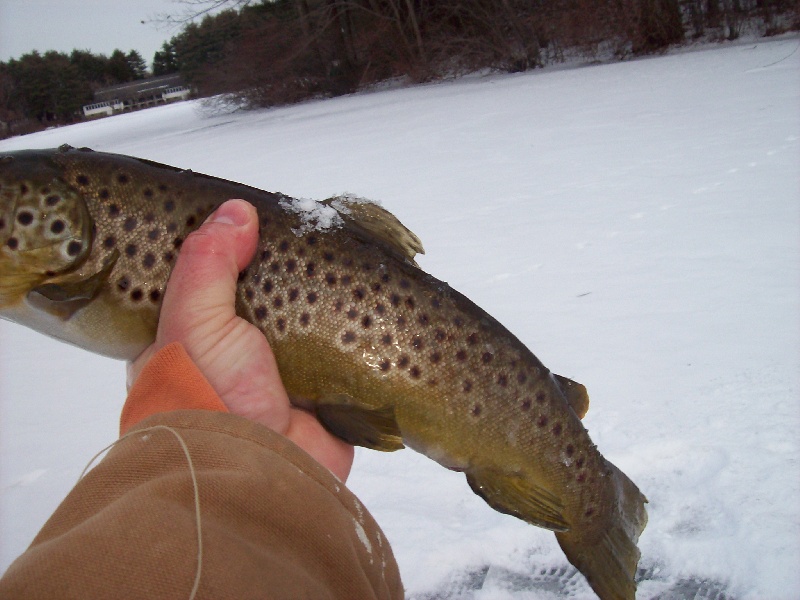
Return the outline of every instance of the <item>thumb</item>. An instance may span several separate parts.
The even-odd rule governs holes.
[[[249,262],[255,252],[257,242],[258,218],[254,207],[243,200],[231,200],[220,206],[199,229],[188,236],[182,245],[178,260],[171,274],[162,305],[156,346],[162,347],[174,341],[180,341],[193,354],[202,355],[217,342],[229,322],[235,318],[235,297],[238,274]]]

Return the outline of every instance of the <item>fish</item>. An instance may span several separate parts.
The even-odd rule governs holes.
[[[410,447],[452,470],[463,472],[472,490],[494,509],[554,532],[563,552],[602,600],[635,598],[639,537],[647,524],[646,498],[635,484],[597,450],[581,421],[590,406],[585,386],[550,371],[517,337],[469,299],[416,265],[415,256],[424,252],[420,239],[380,205],[349,195],[319,201],[299,199],[147,160],[64,145],[55,149],[0,152],[0,316],[92,352],[131,361],[155,339],[161,301],[183,241],[223,202],[235,197],[253,203],[259,215],[260,237],[255,257],[238,278],[236,313],[257,327],[271,343],[283,381],[294,403],[313,412],[328,430],[349,443],[387,452]]]

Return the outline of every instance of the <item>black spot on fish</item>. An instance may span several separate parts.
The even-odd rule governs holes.
[[[504,374],[500,374],[497,379],[497,382],[500,387],[507,387],[508,381],[507,376]]]
[[[545,392],[538,392],[535,397],[537,403],[539,404],[543,404],[546,402],[547,398]]]
[[[136,245],[134,244],[128,244],[125,248],[125,252],[127,256],[132,257],[136,255],[137,251],[138,250]]]
[[[473,332],[467,337],[467,341],[470,345],[474,345],[478,343],[478,338],[477,334]]]
[[[164,184],[159,184],[158,188],[162,193],[167,191],[168,187]]]
[[[193,227],[197,224],[197,220],[196,216],[192,215],[193,216],[189,216],[186,220],[186,226],[189,227]]]
[[[149,295],[149,298],[152,303],[157,303],[160,301],[161,297],[161,291],[159,290],[152,290]]]
[[[252,288],[248,287],[249,288],[246,288],[244,292],[245,296],[248,300],[252,300],[254,298],[255,294]]]
[[[169,233],[173,233],[177,231],[177,224],[174,222],[170,222],[167,226],[166,231]]]
[[[584,472],[580,472],[576,477],[576,481],[580,483],[584,483],[586,480],[586,473]]]
[[[316,265],[312,262],[308,262],[306,266],[306,275],[309,277],[313,277],[315,274]]]
[[[79,174],[76,178],[76,182],[78,185],[85,186],[89,185],[89,177],[83,174]]]
[[[117,177],[117,181],[119,184],[126,185],[130,180],[130,176],[124,173],[120,173]]]
[[[370,271],[373,269],[373,265],[371,263],[367,262],[366,262],[362,264],[362,270],[364,270],[366,272]]]
[[[167,213],[170,213],[174,211],[175,207],[175,202],[172,200],[166,200],[163,205],[164,209]]]
[[[107,200],[110,196],[110,191],[106,188],[102,188],[104,189],[99,190],[98,194],[99,198],[103,200]]]
[[[436,341],[439,342],[443,342],[446,338],[447,336],[445,331],[441,329],[437,329],[435,332],[434,336]]]
[[[125,231],[130,232],[134,231],[138,224],[136,217],[129,217],[125,219],[123,227]]]
[[[280,296],[276,296],[273,300],[273,306],[277,309],[278,309],[282,308],[283,304],[283,300]]]
[[[5,220],[1,218],[0,219],[0,229],[3,229],[5,226]]]
[[[390,302],[394,307],[398,307],[400,303],[401,299],[399,295],[393,293],[390,297]]]
[[[288,273],[292,273],[296,270],[297,264],[296,260],[292,259],[290,259],[285,262],[286,270]]]
[[[289,292],[288,296],[289,302],[293,302],[297,300],[299,296],[299,290],[296,288],[292,288]]]
[[[568,444],[565,449],[565,453],[567,457],[571,457],[574,453],[574,447],[572,444]]]
[[[585,459],[582,457],[576,461],[576,467],[580,469],[581,468],[583,467],[585,463]]]
[[[418,320],[419,324],[423,326],[427,326],[429,323],[429,319],[428,315],[423,313],[423,314],[419,315]]]
[[[309,292],[307,296],[307,300],[308,304],[314,304],[317,300],[318,299],[318,295],[314,292]]]
[[[17,216],[17,221],[20,225],[27,226],[31,224],[34,219],[33,214],[28,211],[21,211]]]
[[[71,241],[67,247],[67,254],[72,257],[77,256],[81,251],[83,247],[81,242],[75,241]]]
[[[472,409],[471,412],[472,416],[476,417],[480,416],[481,412],[482,412],[482,408],[480,404],[475,404]]]
[[[163,256],[163,260],[167,263],[171,263],[174,259],[174,253],[170,252],[166,252]]]
[[[545,415],[540,415],[537,420],[536,423],[538,427],[542,428],[546,426],[548,422],[548,417]]]
[[[265,306],[261,305],[256,308],[254,312],[255,316],[258,320],[264,320],[267,315],[267,310]]]
[[[310,317],[309,313],[305,312],[300,315],[299,321],[302,326],[307,326],[310,322]]]
[[[388,371],[391,367],[391,363],[387,360],[383,360],[379,365],[379,367],[383,372]]]
[[[467,359],[467,355],[466,351],[462,349],[462,350],[457,351],[456,355],[455,356],[458,361],[462,362],[466,360]]]
[[[19,188],[20,189],[20,193],[23,195],[27,194],[29,190],[28,186],[26,184],[22,183]]]
[[[145,256],[142,263],[144,267],[148,269],[152,268],[155,264],[156,263],[156,259],[154,254],[148,252]]]
[[[154,241],[158,239],[160,235],[160,231],[157,229],[153,229],[149,231],[147,235],[149,240]]]
[[[133,290],[130,295],[131,299],[135,302],[138,302],[142,300],[143,296],[144,295],[142,290],[138,288],[134,290]]]
[[[12,250],[16,250],[18,247],[18,243],[19,245],[17,238],[12,237],[7,240],[6,244],[8,248]]]
[[[482,356],[482,361],[484,364],[488,364],[492,362],[493,358],[493,354],[489,352],[485,352]]]
[[[352,283],[352,278],[348,275],[344,274],[341,279],[341,283],[346,286],[350,285],[351,281]]]
[[[407,279],[403,278],[402,277],[399,283],[401,288],[406,289],[410,288],[410,283]]]
[[[355,308],[351,307],[346,313],[348,318],[352,320],[356,318],[358,316],[358,312]]]
[[[289,249],[290,245],[288,241],[284,240],[282,240],[279,245],[278,248],[280,251],[285,252]]]
[[[523,372],[519,372],[517,376],[517,380],[520,385],[524,384],[527,380],[527,375]]]
[[[437,298],[433,298],[431,301],[431,305],[434,309],[438,309],[441,307],[441,303],[439,299]]]
[[[469,380],[464,380],[462,388],[465,393],[468,393],[472,391],[473,387],[473,383]]]
[[[437,364],[441,361],[442,357],[441,353],[437,352],[433,352],[430,356],[431,363],[433,364]]]
[[[176,237],[173,241],[173,245],[175,249],[179,249],[181,246],[183,242],[183,238],[181,237]]]
[[[310,246],[315,245],[317,241],[317,237],[313,235],[311,235],[306,238],[306,243]]]
[[[349,331],[346,331],[342,336],[342,342],[346,344],[352,343],[356,341],[356,336],[353,332]]]
[[[110,217],[114,218],[120,215],[120,208],[117,204],[113,203],[109,205],[108,209],[108,213]]]
[[[522,402],[521,406],[522,410],[527,411],[531,409],[532,403],[531,399],[527,398]]]
[[[151,212],[147,212],[144,217],[144,221],[149,224],[152,224],[155,220],[155,215]]]
[[[389,334],[384,334],[381,338],[382,343],[385,345],[391,345],[392,341],[392,336]]]
[[[412,341],[412,346],[417,350],[422,350],[424,347],[424,343],[421,337],[419,336],[415,336]]]
[[[372,322],[371,317],[367,316],[366,316],[364,317],[363,317],[361,322],[363,329],[367,329],[371,326]]]
[[[587,517],[591,517],[594,514],[595,510],[593,507],[588,507],[585,512],[585,516]]]
[[[375,307],[375,310],[376,314],[381,315],[385,314],[386,310],[384,305],[381,303],[377,303]]]
[[[277,261],[273,261],[270,265],[270,268],[269,266],[271,272],[276,273],[280,270],[280,265]]]
[[[51,223],[50,229],[51,233],[58,235],[64,231],[66,227],[64,222],[61,220],[57,220]]]
[[[279,332],[284,332],[286,327],[286,323],[285,319],[281,318],[278,318],[276,322],[276,326]]]
[[[408,356],[404,355],[402,355],[399,360],[398,363],[398,367],[403,368],[407,367],[410,363],[410,360]]]
[[[353,291],[353,297],[357,300],[363,300],[365,296],[365,290],[362,288],[355,288]]]
[[[396,324],[400,327],[405,327],[407,323],[407,319],[404,316],[400,315],[401,316],[398,316],[396,320]]]
[[[328,285],[332,287],[336,285],[337,281],[337,277],[332,273],[327,273],[325,279]]]
[[[145,188],[143,191],[143,195],[148,199],[153,197],[154,193],[152,189],[150,188]]]
[[[405,305],[410,309],[413,310],[415,307],[415,300],[413,296],[408,296],[405,301]]]
[[[376,293],[379,292],[382,288],[381,284],[377,282],[375,282],[371,284],[371,287],[372,291]]]
[[[335,257],[333,253],[329,252],[324,252],[323,257],[323,259],[327,262],[333,262]]]
[[[45,202],[48,207],[53,207],[57,205],[61,200],[61,197],[57,195],[51,195],[46,198]]]
[[[416,366],[412,366],[409,370],[409,375],[410,373],[411,377],[415,379],[419,379],[421,375],[421,371],[419,367],[415,365]]]
[[[118,280],[117,285],[118,290],[122,291],[126,291],[129,287],[130,285],[130,281],[128,277],[127,276],[123,276]]]

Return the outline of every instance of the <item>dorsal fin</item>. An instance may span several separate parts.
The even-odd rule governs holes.
[[[338,211],[344,220],[356,225],[365,230],[398,252],[412,263],[416,265],[414,258],[417,254],[424,254],[424,250],[420,239],[400,222],[394,215],[375,202],[354,196],[344,195],[326,199],[322,203],[331,206]]]
[[[589,408],[589,397],[585,386],[571,379],[553,373],[556,382],[563,393],[568,403],[579,418],[583,419]]]

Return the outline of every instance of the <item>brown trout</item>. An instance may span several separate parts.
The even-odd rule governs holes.
[[[643,496],[635,485],[600,454],[580,421],[589,406],[584,386],[552,373],[508,330],[464,296],[417,267],[413,256],[423,250],[418,238],[382,207],[351,198],[304,201],[145,160],[63,146],[58,149],[0,153],[0,316],[97,353],[132,360],[154,339],[163,292],[183,240],[220,204],[231,197],[247,200],[258,209],[261,236],[256,257],[239,278],[236,312],[262,330],[273,348],[285,386],[296,403],[314,410],[326,428],[350,443],[388,452],[409,446],[448,468],[464,472],[472,489],[493,508],[554,532],[564,552],[602,599],[635,598],[635,574],[640,554],[636,544],[647,520]]]

